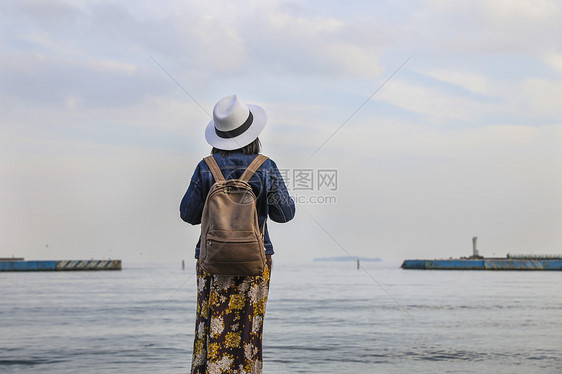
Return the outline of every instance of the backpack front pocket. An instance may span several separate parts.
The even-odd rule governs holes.
[[[264,249],[262,240],[252,231],[238,231],[210,230],[207,235],[205,243],[206,255],[206,260],[212,262],[230,263],[243,262],[262,261],[264,257]]]

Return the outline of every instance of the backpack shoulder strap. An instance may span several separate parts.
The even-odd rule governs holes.
[[[215,182],[222,182],[226,181],[216,161],[212,155],[205,157],[204,160],[208,166],[215,180]]]
[[[268,158],[268,157],[261,154],[258,154],[256,157],[250,164],[239,179],[245,182],[249,182],[249,181],[254,174],[259,168]]]

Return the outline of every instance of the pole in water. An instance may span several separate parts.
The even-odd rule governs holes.
[[[360,270],[360,261],[361,260],[357,259],[357,270]]]
[[[182,270],[185,270],[185,262],[186,261],[182,260]]]

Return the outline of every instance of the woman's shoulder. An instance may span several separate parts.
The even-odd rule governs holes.
[[[276,165],[275,161],[271,158],[268,156],[264,154],[260,154],[266,157],[267,158],[264,163],[273,164],[271,165]]]
[[[275,161],[271,158],[266,155],[263,155],[267,157],[267,158],[262,165],[262,167],[261,168],[269,170],[279,170],[277,165]]]

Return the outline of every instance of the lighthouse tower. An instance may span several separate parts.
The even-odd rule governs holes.
[[[475,258],[481,257],[479,255],[479,253],[477,247],[477,238],[475,235],[472,239],[473,245],[473,253],[472,257]]]

